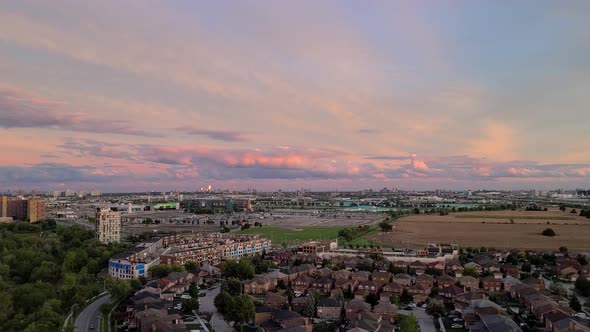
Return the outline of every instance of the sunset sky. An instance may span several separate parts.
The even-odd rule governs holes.
[[[36,1],[0,1],[0,191],[19,189],[129,191],[194,189],[210,184],[215,188],[274,190],[278,189],[347,190],[384,187],[406,189],[542,189],[590,187],[590,1],[188,1],[84,1],[74,0]]]

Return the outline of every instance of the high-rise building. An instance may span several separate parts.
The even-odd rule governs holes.
[[[19,198],[15,199],[8,198],[7,196],[2,196],[0,203],[0,217],[11,217],[16,220],[29,221],[27,222],[33,223],[37,222],[45,218],[45,201],[37,197],[32,196],[26,199]]]
[[[98,208],[96,214],[96,229],[98,240],[104,243],[116,242],[120,242],[121,218],[121,214],[117,211],[113,211],[109,209],[102,209]]]

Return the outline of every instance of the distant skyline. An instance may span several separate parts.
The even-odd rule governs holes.
[[[349,190],[389,188],[411,189],[569,189],[590,187],[590,29],[590,1],[525,1],[511,2],[479,1],[205,1],[21,1],[0,1],[0,190],[97,190],[108,192],[194,190],[210,183],[214,188],[274,190]]]

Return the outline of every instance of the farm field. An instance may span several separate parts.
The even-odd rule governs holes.
[[[575,250],[590,250],[590,219],[572,214],[568,212],[554,211],[505,211],[457,213],[444,216],[434,215],[414,215],[401,218],[394,222],[395,229],[389,233],[377,233],[369,235],[366,239],[392,246],[423,247],[429,243],[438,242],[449,242],[456,243],[463,247],[479,247],[483,246],[501,248],[542,249],[556,249],[563,245]],[[554,237],[546,237],[539,234],[549,226],[558,234]]]

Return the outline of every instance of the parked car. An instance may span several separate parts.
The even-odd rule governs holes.
[[[451,328],[455,329],[459,329],[463,328],[463,325],[455,323],[451,325]]]
[[[413,307],[409,305],[405,307],[404,306],[404,310],[413,310]]]
[[[455,318],[454,317],[453,322],[458,323],[462,323],[463,321],[463,319],[459,318]]]

